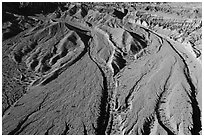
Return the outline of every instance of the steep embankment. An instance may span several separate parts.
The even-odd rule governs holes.
[[[13,37],[3,41],[3,73],[2,108],[2,128],[3,134],[17,135],[34,134],[58,134],[62,135],[81,134],[85,135],[96,134],[118,134],[131,135],[152,134],[156,135],[165,134],[173,135],[182,134],[201,134],[201,94],[202,90],[201,73],[201,61],[193,54],[180,43],[175,41],[164,35],[150,28],[146,25],[135,22],[130,22],[126,20],[130,15],[131,11],[124,9],[105,9],[89,4],[74,3],[66,5],[67,10],[49,14],[37,25],[28,29]]]

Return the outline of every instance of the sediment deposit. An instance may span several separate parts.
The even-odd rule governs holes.
[[[175,135],[182,134],[189,135],[201,134],[202,84],[201,48],[202,34],[202,3],[103,3],[87,3],[3,3],[3,14],[2,71],[2,134],[21,135],[43,134],[48,135],[121,135]]]

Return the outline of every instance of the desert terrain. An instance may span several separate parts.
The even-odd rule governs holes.
[[[202,3],[196,2],[118,2],[76,2],[46,2],[2,2],[2,135],[9,135],[201,135],[202,129],[202,32]]]

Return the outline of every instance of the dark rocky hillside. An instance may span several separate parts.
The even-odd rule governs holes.
[[[19,2],[15,3],[3,2],[2,7],[2,135],[9,135],[200,135],[202,131],[201,117],[202,111],[202,16],[202,3],[192,2],[175,3],[161,2],[156,3],[150,2],[132,2],[105,3],[83,2],[79,3],[47,2]]]

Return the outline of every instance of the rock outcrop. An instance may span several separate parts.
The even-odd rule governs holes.
[[[189,3],[195,8],[189,7],[185,2],[181,11],[177,8],[181,5],[172,3],[84,3],[3,3],[2,77],[2,135],[31,135],[35,134],[70,135],[151,135],[176,135],[181,134],[190,135],[201,134],[202,90],[201,42],[202,38],[201,3]],[[22,12],[32,8],[31,16]]]

